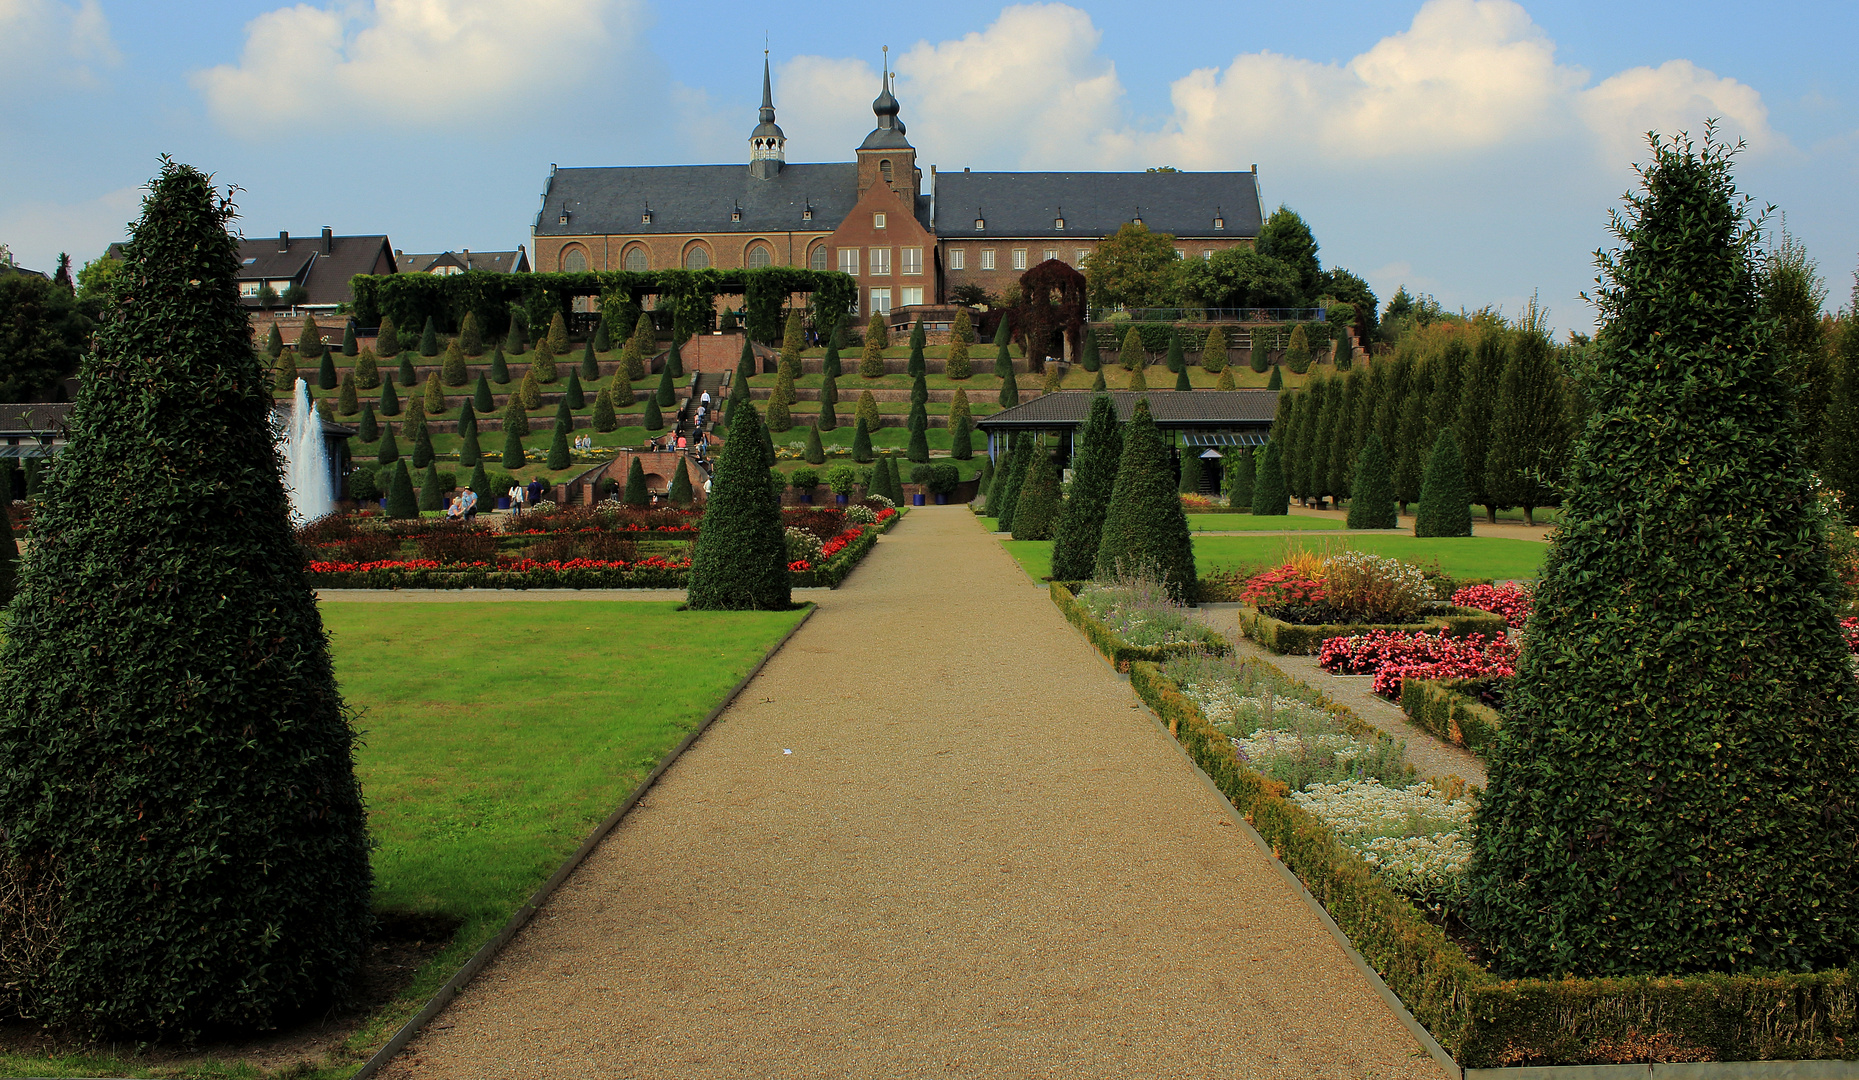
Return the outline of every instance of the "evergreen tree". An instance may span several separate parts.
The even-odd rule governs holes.
[[[1499,502],[1486,482],[1488,458],[1493,436],[1492,423],[1493,413],[1508,357],[1508,332],[1489,327],[1473,349],[1472,358],[1465,374],[1455,432],[1459,445],[1468,488],[1474,503],[1486,505],[1488,522],[1495,523]]]
[[[610,388],[603,388],[596,396],[593,412],[593,426],[596,432],[609,433],[618,427]]]
[[[1294,326],[1284,354],[1284,362],[1294,373],[1302,375],[1308,372],[1312,359],[1312,353],[1305,327],[1301,323]]]
[[[237,243],[226,231],[234,210],[202,172],[165,161],[123,252],[116,300],[81,368],[64,447],[34,513],[32,557],[20,568],[0,656],[0,726],[8,751],[0,786],[0,846],[11,891],[39,912],[9,915],[8,1005],[42,1021],[105,1035],[188,1036],[206,1029],[271,1027],[324,1005],[350,986],[369,942],[371,886],[365,816],[351,758],[356,737],[333,672],[323,627],[290,523],[265,366],[251,347],[249,316],[239,300]],[[52,946],[35,956],[18,946],[40,911]],[[123,446],[162,448],[156,469],[124,457]]]
[[[780,366],[789,370],[795,378],[801,374],[801,354],[805,347],[805,333],[799,309],[790,309],[784,324],[783,339],[779,362]]]
[[[1006,465],[993,493],[997,498],[991,497],[988,509],[996,514],[998,531],[1011,533],[1014,515],[1017,511],[1018,497],[1033,456],[1044,451],[1032,436],[1021,435],[1015,439]]]
[[[804,460],[810,465],[820,465],[825,463],[825,452],[817,428],[809,426],[808,431],[807,444],[804,451]]]
[[[458,337],[454,342],[464,356],[476,358],[484,353],[484,346],[480,324],[474,312],[467,312],[461,325]]]
[[[1013,370],[1011,360],[997,361],[997,372],[1004,364],[1007,373],[1002,378],[997,403],[1003,408],[1011,408],[1019,405],[1019,394],[1016,375]]]
[[[647,431],[656,432],[664,429],[665,425],[663,414],[654,397],[648,396],[643,412],[642,424]]]
[[[1120,462],[1122,438],[1113,403],[1107,394],[1094,397],[1072,463],[1072,481],[1053,528],[1052,575],[1058,581],[1080,581],[1093,577],[1104,521]]]
[[[662,373],[656,391],[656,399],[661,408],[673,407],[677,401],[675,386],[668,366]],[[792,400],[791,381],[788,392],[790,404]]]
[[[1456,425],[1459,416],[1460,400],[1465,377],[1465,370],[1471,360],[1471,351],[1463,336],[1454,336],[1426,361],[1430,389],[1426,401],[1427,430],[1431,439],[1442,429]]]
[[[1355,457],[1354,428],[1359,409],[1358,400],[1365,391],[1367,374],[1363,369],[1353,368],[1340,379],[1340,402],[1332,431],[1332,439],[1327,458],[1327,486],[1332,495],[1339,499],[1349,498]]]
[[[985,499],[990,489],[994,475],[993,463],[991,459],[984,456],[981,470],[978,476],[977,497]]]
[[[596,331],[589,343],[593,351],[597,353],[611,352],[612,333],[608,316],[604,314],[598,322]],[[596,374],[587,377],[591,379],[596,379],[600,376]]]
[[[1176,488],[1168,444],[1154,426],[1147,398],[1138,400],[1124,429],[1117,476],[1105,516],[1094,576],[1100,579],[1137,574],[1157,580],[1177,602],[1193,602],[1198,587],[1189,529]]]
[[[686,376],[682,361],[681,352],[683,341],[675,333],[667,352],[666,365],[673,375],[674,380],[681,380]]]
[[[1337,428],[1345,409],[1345,384],[1341,375],[1316,380],[1315,384],[1320,386],[1312,444],[1306,464],[1308,484],[1313,496],[1320,499],[1341,494],[1331,484],[1333,454]]]
[[[1013,535],[1014,540],[1052,540],[1059,515],[1061,502],[1060,474],[1053,454],[1041,447],[1033,456],[1015,508]]]
[[[1003,317],[999,322],[994,340],[996,354],[994,369],[994,375],[1005,383],[1013,381],[1015,376],[1010,347],[1010,332],[1007,319]],[[1001,395],[1006,396],[1005,386]],[[1017,391],[1014,398],[1017,404]]]
[[[323,349],[319,364],[317,384],[320,389],[325,390],[337,389],[339,382],[334,363],[333,356],[329,350]]]
[[[585,344],[579,371],[580,378],[589,381],[599,380],[600,372],[594,341],[591,337]]]
[[[1092,393],[1104,393],[1108,391],[1108,387],[1101,367],[1095,372],[1091,389]]]
[[[501,349],[514,357],[527,351],[528,345],[525,325],[520,315],[521,309],[513,305],[506,336]]]
[[[274,321],[270,328],[265,348],[265,354],[275,360],[282,352],[284,345],[281,333],[278,324]]]
[[[378,328],[374,348],[378,357],[390,357],[399,355],[403,350],[400,343],[399,331],[395,322],[390,316],[382,315]]]
[[[1493,416],[1486,468],[1485,488],[1499,504],[1522,506],[1527,524],[1533,524],[1533,508],[1556,501],[1555,483],[1565,471],[1570,439],[1561,373],[1545,334],[1536,329],[1519,329],[1501,378]]]
[[[526,437],[530,432],[527,415],[520,400],[513,396],[508,400],[502,419],[501,429],[507,432],[513,431],[520,437]]]
[[[970,349],[973,333],[972,324],[969,320],[967,309],[959,310],[952,330],[945,368],[945,375],[949,380],[962,381],[971,377]]]
[[[297,345],[297,352],[304,357],[313,359],[322,357],[327,351],[323,343],[320,330],[313,315],[307,315],[301,329]]]
[[[955,417],[951,434],[951,458],[955,460],[971,460],[973,455],[972,420],[966,415]]]
[[[1185,356],[1179,330],[1171,327],[1166,355],[1166,365],[1171,372],[1179,373],[1184,372],[1186,367]]]
[[[17,580],[19,553],[10,523],[6,523],[6,527],[0,530],[4,535],[0,537],[0,607],[10,601],[14,593]],[[14,470],[11,459],[6,459],[0,474],[0,482],[5,484],[5,495],[11,496]]]
[[[418,507],[420,511],[439,511],[445,508],[444,492],[440,490],[440,481],[435,464],[429,461],[424,468],[424,472],[418,494]]]
[[[1232,369],[1230,367],[1222,369],[1216,382],[1216,390],[1223,391],[1231,391],[1236,389],[1232,374]]]
[[[835,430],[837,426],[836,407],[838,401],[837,378],[835,373],[829,372],[823,376],[820,397],[821,408],[816,424],[819,430],[826,431]]]
[[[608,386],[615,407],[619,407],[634,404],[637,399],[637,395],[631,382],[617,376]]]
[[[1201,459],[1193,452],[1192,448],[1182,447],[1177,452],[1179,459],[1178,493],[1183,494],[1198,494],[1201,487],[1203,471]]]
[[[1136,392],[1147,392],[1146,380],[1143,368],[1140,367],[1128,373],[1125,390]]]
[[[364,348],[359,353],[354,369],[357,390],[375,390],[380,383],[377,357],[372,348]]]
[[[857,420],[852,443],[852,457],[855,462],[868,463],[874,460],[874,454],[872,448],[866,420],[861,416]]]
[[[1256,328],[1252,331],[1249,349],[1249,365],[1255,373],[1264,373],[1271,367],[1270,354],[1275,336],[1269,328]]]
[[[429,415],[439,415],[447,410],[448,404],[437,372],[429,372],[424,392],[424,412]]]
[[[865,423],[868,431],[876,431],[881,425],[880,413],[874,395],[867,389],[861,393],[857,408],[856,417]]]
[[[1470,497],[1465,483],[1454,434],[1450,427],[1442,427],[1429,456],[1426,473],[1415,517],[1415,535],[1419,537],[1466,537],[1472,534],[1470,515]]]
[[[504,350],[501,345],[494,350],[489,372],[489,380],[499,385],[506,385],[511,381]]]
[[[1045,363],[1041,387],[1041,394],[1048,394],[1056,392],[1062,389],[1063,374],[1059,362]]]
[[[627,381],[635,382],[645,379],[649,369],[649,362],[656,354],[656,335],[649,316],[642,312],[622,354],[623,370]],[[746,352],[750,346],[745,335],[744,347]]]
[[[1207,372],[1217,374],[1226,370],[1228,363],[1228,345],[1224,330],[1218,326],[1210,327],[1201,352],[1201,367]]]
[[[439,355],[439,348],[438,337],[432,316],[428,316],[425,322],[420,341],[419,350],[421,356],[430,358]]]
[[[295,353],[287,348],[280,355],[274,367],[273,388],[276,391],[294,394],[295,384],[298,378]]]
[[[1148,355],[1138,328],[1132,326],[1126,333],[1119,356],[1119,361],[1126,370],[1133,372],[1142,370],[1148,364]]]
[[[914,377],[920,377],[926,373],[924,351],[926,343],[926,335],[920,315],[909,337],[910,352],[907,369],[907,373]]]
[[[570,409],[578,410],[586,406],[585,394],[581,384],[578,371],[571,370],[564,394],[564,400]]]
[[[1275,391],[1283,389],[1282,369],[1274,364],[1271,369],[1271,374],[1267,384],[1266,389]]]
[[[477,412],[491,412],[494,408],[494,400],[489,384],[484,375],[480,373],[477,378],[471,400]]]
[[[731,409],[728,434],[718,464],[691,561],[686,605],[693,610],[785,610],[791,605],[786,546],[778,499],[767,480],[762,420],[752,404]]]
[[[694,490],[685,460],[682,456],[678,461],[677,468],[667,494],[668,501],[673,505],[682,508],[689,507],[694,500]]]
[[[533,410],[539,408],[541,404],[541,393],[535,370],[533,366],[526,373],[516,394],[511,396],[520,401],[524,410]],[[538,350],[545,347],[538,342]]]
[[[867,379],[878,378],[885,374],[883,351],[887,346],[887,336],[882,316],[874,313],[867,330],[861,356],[859,372],[862,377]]]
[[[929,452],[927,444],[927,433],[925,427],[920,426],[910,432],[907,453],[908,460],[920,464],[929,462]]]
[[[404,352],[398,356],[397,379],[401,387],[410,387],[416,385],[418,378],[411,357],[411,353]]]
[[[1402,407],[1392,468],[1392,485],[1400,512],[1406,514],[1409,504],[1418,500],[1424,475],[1426,453],[1430,448],[1422,443],[1426,439],[1425,424],[1425,396],[1418,386],[1411,386]]]
[[[551,354],[558,356],[565,355],[568,347],[568,337],[564,318],[562,313],[558,310],[553,315],[547,337]]]
[[[513,471],[522,468],[526,461],[521,434],[507,423],[504,426],[504,449],[501,461],[502,468]]]
[[[373,443],[380,437],[380,430],[374,414],[373,403],[364,401],[361,406],[361,418],[358,424],[358,438],[364,443]]]
[[[1177,391],[1191,391],[1193,388],[1184,365],[1182,369],[1176,373],[1176,379],[1174,389]]]
[[[459,455],[459,462],[462,467],[478,464],[482,457],[478,430],[475,421],[468,427],[461,426],[461,441]],[[470,405],[468,401],[464,408],[469,409]]]
[[[1371,433],[1359,458],[1351,486],[1352,492],[1346,526],[1350,529],[1390,529],[1398,527],[1398,523],[1391,465],[1377,433]]]
[[[552,384],[559,378],[554,354],[547,338],[537,342],[537,344],[526,377],[534,377],[539,383]]]
[[[458,342],[455,340],[448,343],[443,355],[439,373],[445,386],[463,386],[469,380],[464,357]]]
[[[1229,505],[1234,508],[1243,507],[1250,509],[1254,494],[1257,470],[1257,463],[1254,452],[1250,448],[1240,447],[1229,452],[1223,461]]]
[[[552,471],[557,471],[567,468],[571,462],[570,449],[571,434],[574,424],[572,414],[565,402],[558,406],[553,429],[551,446],[547,461],[547,467]]]
[[[1557,539],[1543,568],[1475,833],[1470,908],[1501,974],[1531,976],[1827,971],[1851,963],[1859,933],[1859,893],[1852,889],[1852,853],[1859,840],[1859,704],[1838,622],[1836,590],[1779,349],[1758,281],[1760,227],[1746,218],[1729,169],[1733,152],[1707,136],[1703,146],[1653,140],[1653,161],[1611,225],[1623,248],[1601,256],[1595,365],[1586,382],[1595,411],[1570,464]]]
[[[492,487],[487,473],[481,460],[474,467],[469,480],[469,487],[477,496],[480,503],[487,509],[495,504],[497,493]]]
[[[1015,435],[1007,440],[1005,446],[998,451],[1000,462],[998,470],[993,469],[993,459],[989,457],[986,469],[991,478],[984,492],[986,513],[998,518],[999,508],[1004,502],[1004,494],[1011,467],[1013,454],[1023,436]]]
[[[386,516],[393,519],[416,519],[420,514],[409,470],[406,461],[400,459],[391,472],[390,484],[387,497]]]
[[[784,433],[792,429],[793,425],[791,411],[788,405],[777,394],[770,399],[768,410],[768,416],[765,430],[771,433]]]
[[[398,461],[400,457],[392,425],[385,425],[381,431],[381,444],[377,451],[377,462],[381,465],[388,465]]]
[[[1091,372],[1098,372],[1101,368],[1101,361],[1096,332],[1087,326],[1082,338],[1080,363],[1084,370]]]
[[[393,380],[384,380],[381,389],[379,404],[381,415],[389,417],[399,416],[401,409],[398,396]]]
[[[1257,457],[1253,492],[1250,502],[1252,514],[1256,516],[1288,516],[1289,494],[1285,479],[1281,448],[1277,439],[1273,438],[1267,442]]]
[[[1840,320],[1835,336],[1836,351],[1832,360],[1832,383],[1826,416],[1826,429],[1821,445],[1820,477],[1838,495],[1848,524],[1859,522],[1859,310],[1854,310]]]
[[[839,333],[836,327],[826,348],[822,366],[823,375],[832,380],[836,380],[843,374],[839,348]]]
[[[414,443],[411,455],[412,464],[416,468],[421,468],[431,464],[435,456],[430,434],[430,430],[422,418],[420,423],[414,434]]]
[[[353,415],[359,411],[359,403],[355,385],[354,374],[352,370],[343,374],[338,397],[337,411],[342,415]]]
[[[1304,438],[1308,425],[1310,394],[1306,391],[1284,395],[1281,400],[1289,403],[1286,412],[1281,448],[1283,458],[1282,463],[1289,495],[1294,499],[1302,501],[1308,497],[1308,473],[1304,467],[1305,455],[1309,448]],[[1273,438],[1278,438],[1279,426],[1275,424]]]

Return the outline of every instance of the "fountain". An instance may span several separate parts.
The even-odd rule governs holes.
[[[306,380],[299,379],[296,383],[293,407],[283,449],[285,460],[285,483],[291,502],[293,525],[301,525],[333,512],[335,508],[334,493],[320,417],[312,403]]]

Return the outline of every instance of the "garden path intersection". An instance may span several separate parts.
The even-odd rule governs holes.
[[[819,609],[491,965],[386,1069],[398,1078],[597,1077],[1439,1077],[1442,1071],[1135,698],[963,506],[917,508],[837,591],[809,595]]]

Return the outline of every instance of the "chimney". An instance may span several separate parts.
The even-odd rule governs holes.
[[[331,227],[325,226],[322,230],[322,250],[323,254],[330,254],[332,251],[332,235],[333,231]]]
[[[280,253],[287,253],[289,244],[289,235],[287,231],[280,231],[279,238],[279,247],[278,249]]]
[[[471,262],[469,249],[461,249],[465,270],[471,270]]]

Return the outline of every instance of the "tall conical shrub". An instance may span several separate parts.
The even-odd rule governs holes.
[[[469,466],[477,464],[481,461],[481,451],[478,429],[474,417],[468,426],[461,421],[460,430],[461,439],[459,454],[459,462],[461,466]],[[468,402],[462,407],[461,412],[472,408]]]
[[[1133,326],[1126,333],[1119,356],[1119,362],[1128,371],[1139,371],[1148,364],[1148,355],[1139,330]]]
[[[1201,461],[1191,448],[1183,447],[1178,450],[1179,460],[1177,489],[1179,494],[1198,494],[1202,478]]]
[[[1166,357],[1166,365],[1170,371],[1179,373],[1185,370],[1185,357],[1179,331],[1171,327]]]
[[[592,381],[600,378],[600,371],[595,346],[595,340],[590,338],[584,348],[579,371],[581,379]]]
[[[1470,497],[1466,487],[1455,436],[1450,428],[1441,428],[1430,455],[1415,518],[1415,535],[1421,537],[1462,537],[1471,535]]]
[[[570,438],[573,427],[573,417],[565,402],[558,406],[552,433],[551,447],[547,460],[547,467],[554,472],[567,468],[571,462],[570,449]]]
[[[499,493],[492,488],[487,472],[481,461],[473,469],[469,481],[469,487],[478,498],[479,502],[485,510],[495,505],[495,500]]]
[[[1215,389],[1221,391],[1233,391],[1236,387],[1232,373],[1232,369],[1230,366],[1222,369],[1219,374]]]
[[[1180,602],[1192,602],[1198,587],[1189,529],[1178,495],[1167,443],[1153,424],[1147,399],[1139,399],[1124,430],[1118,473],[1106,514],[1094,572],[1098,579],[1137,574],[1159,580],[1171,597]]]
[[[482,356],[484,349],[482,334],[479,322],[474,312],[468,312],[461,325],[459,335],[455,342],[464,356],[473,357]]]
[[[420,340],[419,351],[421,356],[430,358],[439,355],[439,343],[436,328],[432,317],[428,316],[425,321]]]
[[[665,366],[671,373],[675,380],[681,380],[686,376],[681,356],[682,340],[675,335],[668,349]]]
[[[384,358],[397,356],[403,351],[400,343],[399,330],[392,317],[384,314],[381,318],[377,331],[374,348],[377,355]]]
[[[611,388],[603,388],[596,397],[592,417],[594,430],[601,433],[611,432],[617,428],[617,418],[615,414]]]
[[[348,416],[356,414],[360,408],[353,370],[343,373],[338,396],[337,410],[341,415]]]
[[[428,375],[423,397],[424,410],[427,415],[438,415],[448,410],[448,403],[437,372],[433,372]]]
[[[1301,375],[1307,373],[1312,360],[1312,354],[1307,332],[1302,324],[1296,324],[1293,329],[1284,356],[1284,364],[1297,374]]]
[[[564,401],[570,409],[578,410],[586,406],[585,394],[579,376],[579,371],[571,371],[564,393]]]
[[[1623,247],[1601,257],[1595,368],[1584,381],[1593,409],[1566,481],[1559,534],[1543,567],[1475,832],[1471,912],[1498,971],[1521,976],[1679,974],[1703,971],[1824,972],[1853,964],[1859,924],[1852,855],[1859,846],[1859,704],[1795,412],[1759,283],[1762,231],[1746,217],[1730,171],[1733,150],[1706,137],[1704,144],[1652,140],[1653,160],[1611,226]]]
[[[808,430],[807,444],[804,453],[804,460],[808,463],[814,465],[822,465],[825,460],[824,448],[819,435],[818,429],[809,425]]]
[[[985,500],[990,492],[995,473],[992,458],[983,457],[982,462],[982,467],[977,479],[977,497]]]
[[[1251,507],[1255,489],[1257,464],[1254,451],[1248,447],[1238,447],[1228,452],[1223,462],[1228,500],[1230,507]]]
[[[472,402],[476,411],[486,413],[494,410],[494,399],[487,380],[481,372],[477,378],[473,393]]]
[[[1289,492],[1285,476],[1281,446],[1274,436],[1255,457],[1256,475],[1251,501],[1251,513],[1256,516],[1288,516]]]
[[[358,390],[376,390],[381,382],[377,355],[372,348],[364,348],[359,355],[354,369]]]
[[[419,381],[409,352],[403,352],[398,356],[397,373],[397,381],[401,387],[412,387]]]
[[[526,327],[520,306],[512,305],[507,333],[502,348],[511,355],[520,355],[528,349]]]
[[[862,350],[859,371],[860,376],[868,379],[880,377],[885,374],[883,351],[888,346],[888,338],[882,316],[874,313],[868,326]]]
[[[527,415],[520,401],[513,395],[508,401],[502,417],[502,430],[509,432],[514,432],[520,437],[527,436],[530,432]]]
[[[1147,391],[1145,368],[1139,367],[1128,372],[1127,380],[1125,389],[1134,392],[1143,392]]]
[[[1072,461],[1072,480],[1053,531],[1052,574],[1056,581],[1085,581],[1095,574],[1096,554],[1101,543],[1104,518],[1114,486],[1120,460],[1122,439],[1112,400],[1107,394],[1094,397]]]
[[[951,458],[955,460],[971,460],[973,455],[972,422],[968,415],[954,417],[951,433]]]
[[[323,349],[319,364],[317,384],[320,389],[327,390],[336,389],[339,383],[331,350]]]
[[[500,464],[506,470],[516,470],[522,468],[526,460],[521,434],[506,423],[504,430],[504,449]]]
[[[822,365],[823,376],[836,380],[843,374],[840,354],[839,339],[839,332],[836,327],[826,347]]]
[[[648,397],[642,415],[642,425],[649,431],[656,432],[664,429],[665,425],[663,414],[654,397]]]
[[[791,603],[786,547],[778,500],[768,481],[762,421],[752,403],[731,408],[728,433],[716,470],[692,557],[686,603],[693,610],[786,610]]]
[[[391,471],[386,506],[386,516],[395,519],[416,519],[419,515],[419,510],[411,477],[406,460],[399,460]]]
[[[275,360],[282,352],[284,345],[281,333],[278,324],[274,321],[270,327],[265,348],[265,354]]]
[[[1228,342],[1224,329],[1219,326],[1213,326],[1209,330],[1204,342],[1201,354],[1200,365],[1206,372],[1218,374],[1228,368]]]
[[[1007,318],[1003,317],[998,324],[994,340],[995,354],[994,375],[1005,382],[1014,379],[1014,370],[1010,346],[1011,337]]]
[[[874,456],[866,421],[863,417],[857,419],[851,448],[853,460],[862,464],[872,462]]]
[[[927,434],[925,428],[918,428],[910,433],[906,456],[913,463],[927,463],[929,459],[929,451],[927,443]]]
[[[655,398],[658,405],[662,408],[670,407],[676,403],[676,396],[675,385],[668,367],[663,370],[655,392]]]
[[[909,337],[910,352],[906,373],[914,377],[919,377],[926,373],[924,350],[926,342],[926,335],[920,315]]]
[[[558,310],[553,314],[548,332],[547,339],[551,353],[557,356],[565,355],[568,347],[567,331],[563,314]]]
[[[996,514],[998,531],[1011,533],[1019,495],[1034,453],[1044,451],[1031,436],[1020,436],[1013,445],[1009,459],[997,486],[998,499],[991,498],[988,509]]]
[[[1092,385],[1090,389],[1092,393],[1104,393],[1108,391],[1108,386],[1101,366],[1094,374]]]
[[[970,349],[973,330],[965,308],[958,312],[952,332],[945,363],[945,377],[951,380],[961,381],[972,377],[972,366],[970,358]]]
[[[444,494],[440,489],[440,481],[435,464],[429,461],[425,467],[418,493],[418,506],[421,511],[436,511],[445,509]]]
[[[552,384],[558,379],[558,372],[553,353],[547,339],[538,342],[525,378],[535,378],[539,383]]]
[[[682,508],[690,506],[694,500],[694,491],[685,458],[680,457],[674,476],[667,493],[667,499],[672,505]]]
[[[441,363],[440,376],[445,386],[464,386],[468,380],[468,374],[465,362],[465,354],[455,339],[447,345]]]
[[[827,431],[835,430],[837,426],[836,407],[838,401],[837,376],[835,372],[829,370],[823,376],[819,399],[821,406],[816,425],[820,430]]]
[[[307,315],[302,326],[296,346],[298,354],[308,358],[319,358],[327,351],[322,341],[321,332],[313,315]]]
[[[1346,524],[1349,529],[1385,529],[1398,527],[1397,510],[1392,480],[1392,468],[1378,434],[1371,434],[1359,458],[1351,486],[1351,499]]]
[[[356,736],[333,674],[324,630],[294,535],[271,421],[272,397],[237,290],[238,246],[227,230],[234,210],[202,172],[165,161],[124,251],[114,307],[84,362],[62,452],[34,516],[32,558],[22,567],[0,656],[0,735],[8,749],[0,784],[0,848],[13,896],[38,907],[53,949],[9,957],[8,1004],[42,1020],[99,1033],[184,1037],[213,1027],[269,1028],[331,1001],[350,985],[370,938],[371,876],[364,810],[351,759]],[[158,469],[128,464],[121,446],[163,447]]]
[[[1191,391],[1193,388],[1185,366],[1181,370],[1177,371],[1174,389],[1176,391]]]
[[[1283,385],[1282,368],[1274,364],[1271,369],[1271,374],[1267,384],[1266,389],[1276,391],[1283,389]]]
[[[381,437],[381,444],[377,451],[377,460],[379,464],[385,465],[394,463],[400,457],[393,429],[390,424],[382,428]]]
[[[510,381],[510,376],[505,355],[504,348],[500,345],[494,350],[489,370],[489,380],[499,385],[507,385]]]
[[[380,429],[374,414],[373,403],[366,401],[362,402],[361,417],[358,423],[358,438],[364,443],[372,443],[380,437]]]
[[[435,456],[429,428],[424,422],[424,418],[420,418],[420,422],[413,436],[413,446],[410,457],[414,468],[422,468],[430,464]]]
[[[1053,454],[1041,448],[1034,455],[1019,494],[1013,518],[1013,539],[1018,540],[1051,540],[1060,508],[1060,485],[1059,474]]]
[[[1097,372],[1101,369],[1101,360],[1096,332],[1087,327],[1083,335],[1083,340],[1081,350],[1081,364],[1086,371]]]
[[[512,399],[520,402],[523,409],[532,410],[539,408],[541,403],[541,394],[540,387],[534,366],[526,373],[516,392],[511,395]]]
[[[861,392],[855,415],[866,424],[868,432],[875,431],[881,426],[880,415],[875,398],[870,390]]]
[[[596,332],[589,343],[593,350],[598,353],[611,351],[613,336],[608,316],[604,314],[597,324]],[[598,378],[598,373],[588,378]]]

